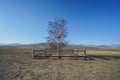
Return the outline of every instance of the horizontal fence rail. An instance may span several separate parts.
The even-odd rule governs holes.
[[[62,54],[58,56],[57,54],[58,50],[52,49],[46,49],[48,48],[42,49],[37,49],[33,48],[32,53],[32,58],[39,57],[40,58],[44,58],[57,57],[62,57],[60,58],[65,57],[78,57],[78,58],[80,57],[84,57],[85,61],[88,56],[86,54],[86,48],[82,49],[63,49],[59,50],[61,53]],[[79,55],[82,54],[84,55]]]

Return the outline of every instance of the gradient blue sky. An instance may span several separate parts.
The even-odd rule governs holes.
[[[99,44],[120,44],[120,0],[0,0],[0,43],[37,43],[44,42],[46,41],[45,37],[47,37],[48,32],[47,34],[48,22],[49,20],[53,20],[53,18],[64,18],[68,23],[67,28],[68,26],[69,31],[67,39],[68,40],[72,43],[79,44],[94,44],[92,45]]]

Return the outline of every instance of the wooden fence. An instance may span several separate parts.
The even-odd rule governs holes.
[[[74,57],[79,58],[80,57],[84,57],[85,61],[88,57],[86,53],[86,48],[84,49],[64,49],[60,51],[61,53],[61,54],[59,57],[57,54],[58,51],[53,49],[45,49],[47,48],[43,49],[34,49],[33,47],[32,54],[32,58],[41,58],[39,59],[45,58],[58,57],[58,58],[67,57]],[[66,54],[68,55],[65,55]],[[84,55],[81,55],[82,54]]]

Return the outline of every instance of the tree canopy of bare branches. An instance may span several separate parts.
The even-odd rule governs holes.
[[[48,42],[50,47],[56,49],[60,49],[64,48],[67,44],[68,42],[65,40],[67,36],[68,31],[67,33],[68,30],[66,26],[67,22],[63,19],[56,19],[53,21],[49,21],[48,26],[49,24],[48,33],[47,42]]]

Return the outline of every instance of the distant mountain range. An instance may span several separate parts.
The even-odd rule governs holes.
[[[113,44],[115,45],[110,45],[113,46],[120,47],[120,44]]]
[[[0,46],[13,46],[22,45],[19,43],[13,43],[7,44],[8,43],[4,44],[0,44]]]
[[[120,50],[120,45],[117,44],[113,45],[85,45],[81,44],[81,45],[74,44],[70,44],[64,49],[70,49],[81,48],[85,48],[86,47],[88,49],[96,49],[94,50],[99,49],[101,50],[106,49],[110,49],[108,50],[112,49],[116,49]],[[48,48],[48,44],[46,43],[42,43],[28,44],[22,44],[18,43],[14,43],[12,44],[0,44],[0,48],[31,48],[35,47],[39,48],[37,47],[42,48]]]
[[[17,43],[13,43],[11,44],[0,44],[0,48],[30,48],[37,47],[46,48],[44,47],[49,46],[45,43],[41,43],[29,44],[25,44]]]

